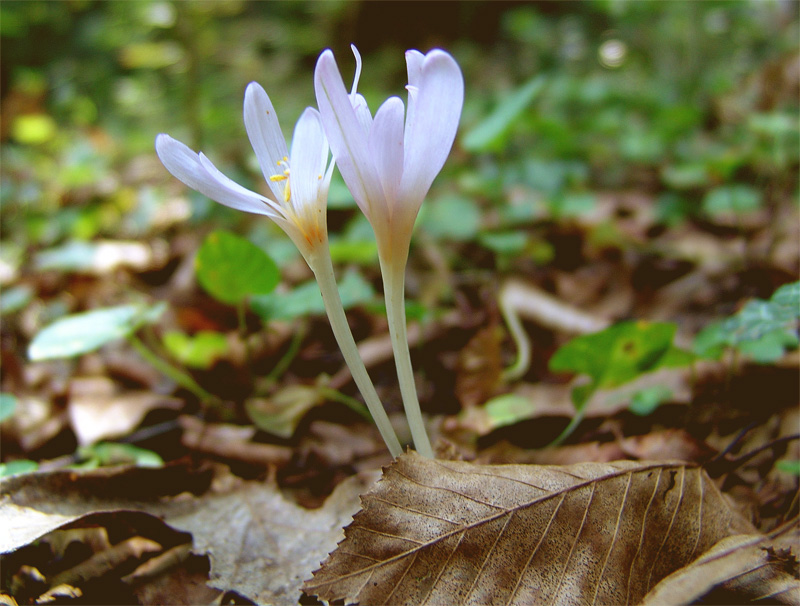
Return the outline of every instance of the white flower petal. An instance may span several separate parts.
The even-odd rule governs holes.
[[[288,156],[286,143],[280,127],[276,112],[265,90],[255,82],[251,82],[246,88],[244,100],[244,121],[247,134],[255,152],[263,174],[269,186],[276,201],[282,200],[283,185],[270,180],[271,176],[282,173],[283,169],[279,166],[279,162]]]
[[[418,85],[421,78],[423,64],[425,56],[420,52],[416,50],[408,50],[405,55],[407,64],[408,84],[406,88],[409,94],[408,101],[406,124],[410,124],[413,120],[413,116],[415,112],[416,101],[416,97],[418,90]]]
[[[420,51],[411,49],[407,51],[405,54],[407,64],[408,84],[412,86],[417,86],[421,77],[422,71],[422,67],[425,57]]]
[[[389,97],[377,111],[368,140],[369,150],[375,164],[389,208],[397,200],[403,169],[404,133],[404,103],[397,97]]]
[[[352,106],[350,98],[346,91],[332,52],[326,49],[319,57],[315,71],[315,91],[320,113],[327,137],[337,165],[348,187],[362,211],[371,221],[371,206],[376,203],[380,203],[384,198],[374,164],[369,156],[367,141],[367,134],[360,123]]]
[[[458,126],[464,97],[464,82],[459,66],[449,54],[436,48],[425,56],[417,82],[413,83],[418,89],[406,124],[405,135],[405,154],[401,192],[401,197],[412,205],[421,203],[433,180],[441,169],[451,150]],[[417,58],[412,54],[408,72],[412,72],[412,63],[416,65]]]
[[[324,208],[326,197],[320,196],[320,191],[324,182],[328,158],[328,145],[323,129],[321,120],[317,111],[308,107],[303,113],[296,124],[292,140],[290,163],[291,171],[290,175],[291,203],[299,215],[314,209],[306,207]]]
[[[279,216],[271,206],[272,202],[260,195],[240,186],[226,177],[204,156],[197,154],[185,145],[165,134],[159,134],[156,139],[156,151],[162,163],[173,176],[191,188],[222,204],[238,210],[273,217]]]
[[[359,94],[355,94],[350,96],[352,106],[358,121],[362,128],[367,135],[370,131],[373,123],[373,119],[365,98]]]

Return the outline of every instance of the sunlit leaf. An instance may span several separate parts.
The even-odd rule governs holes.
[[[527,398],[514,394],[506,394],[490,399],[484,404],[483,408],[488,418],[491,430],[501,427],[514,424],[531,417],[534,413],[536,407],[534,402]]]
[[[178,331],[170,331],[165,333],[163,339],[164,345],[171,355],[183,364],[190,367],[206,369],[212,366],[214,362],[225,354],[228,350],[228,341],[224,334],[212,331],[201,331],[191,336]]]
[[[550,369],[555,372],[569,372],[588,375],[596,387],[614,387],[631,380],[643,373],[655,370],[674,360],[666,356],[672,348],[672,342],[677,326],[670,323],[652,323],[628,321],[617,324],[597,333],[580,336],[570,341],[557,350],[550,360]]]
[[[33,339],[28,348],[28,356],[33,361],[48,359],[73,357],[93,351],[110,342],[131,335],[143,325],[156,322],[166,308],[166,303],[158,303],[152,306],[138,305],[128,305],[94,310],[63,317],[41,330]]]
[[[178,43],[171,41],[164,41],[160,42],[139,42],[130,44],[122,48],[120,55],[120,61],[126,68],[155,69],[163,68],[179,62],[183,57],[183,49]]]
[[[198,280],[203,288],[213,297],[228,304],[236,304],[248,296],[271,293],[280,281],[280,272],[274,261],[260,248],[248,240],[226,231],[216,231],[207,236],[196,257],[196,268]]]
[[[57,134],[57,126],[52,117],[46,114],[37,114],[25,114],[17,117],[12,124],[11,130],[13,138],[21,143],[33,145],[44,143],[52,139]]]

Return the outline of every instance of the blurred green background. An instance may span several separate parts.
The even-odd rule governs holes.
[[[540,220],[568,221],[594,212],[599,191],[635,190],[645,197],[659,229],[670,229],[690,220],[737,225],[742,216],[796,203],[798,152],[798,3],[773,1],[646,2],[615,0],[576,2],[263,2],[223,1],[47,2],[6,0],[0,4],[2,43],[2,282],[13,283],[22,271],[66,263],[63,248],[50,257],[32,256],[53,247],[100,238],[132,239],[172,234],[186,224],[237,226],[281,262],[293,254],[267,220],[255,222],[183,189],[159,165],[152,148],[156,133],[165,132],[204,152],[231,177],[254,190],[264,187],[241,122],[243,88],[254,79],[263,85],[274,102],[286,135],[305,106],[314,104],[312,71],[320,50],[333,47],[347,82],[354,68],[348,44],[356,43],[365,59],[360,86],[374,111],[385,96],[405,92],[404,49],[441,46],[455,55],[465,74],[466,96],[462,124],[453,154],[423,209],[422,228],[435,240],[472,243],[489,256],[475,255],[465,263],[481,262],[496,270],[512,270],[519,258],[546,265],[555,253],[550,244],[532,238],[525,228]],[[332,218],[337,261],[374,262],[367,226],[357,212],[343,212]],[[331,191],[331,208],[349,210],[354,204],[338,177]],[[616,239],[612,224],[595,228],[597,238]]]

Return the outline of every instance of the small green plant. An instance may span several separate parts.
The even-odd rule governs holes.
[[[676,347],[673,342],[677,326],[671,323],[651,323],[640,321],[625,321],[596,333],[580,336],[570,341],[557,350],[550,360],[549,367],[552,372],[568,372],[586,376],[589,381],[574,388],[572,392],[572,398],[576,413],[569,425],[556,439],[554,444],[562,443],[582,420],[589,400],[598,389],[614,388],[631,381],[644,374],[663,368],[684,366],[692,363],[693,355]],[[653,409],[663,400],[666,394],[662,391],[643,394],[632,402],[635,412],[640,414]]]
[[[719,359],[726,350],[732,350],[759,363],[771,363],[781,358],[787,350],[798,346],[798,322],[800,322],[800,281],[779,287],[769,300],[754,299],[748,302],[739,312],[728,318],[714,322],[706,327],[696,336],[693,347],[695,354],[702,358]]]

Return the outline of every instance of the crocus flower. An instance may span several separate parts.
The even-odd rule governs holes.
[[[357,80],[361,68],[359,55],[353,46],[357,62],[356,81],[350,96],[346,91],[332,52],[326,49],[319,58],[315,72],[315,90],[321,117],[338,167],[359,208],[364,212],[375,230],[377,242],[385,257],[403,257],[407,254],[414,222],[424,198],[450,152],[456,133],[463,103],[464,87],[461,71],[452,56],[438,48],[425,55],[414,49],[406,52],[409,97],[407,113],[400,97],[389,97],[372,118],[363,96],[356,93]]]
[[[254,82],[246,88],[244,104],[244,120],[246,130],[269,188],[267,195],[258,194],[239,185],[220,172],[202,152],[196,153],[185,145],[165,134],[156,137],[156,152],[167,170],[182,182],[219,203],[243,211],[267,216],[277,223],[293,241],[306,259],[313,250],[327,244],[326,204],[333,164],[329,160],[328,145],[318,112],[310,107],[305,110],[296,124],[290,156],[275,111],[267,94],[261,86]]]
[[[365,213],[375,232],[384,285],[388,319],[404,406],[416,448],[422,455],[433,456],[420,412],[407,343],[404,302],[404,274],[414,222],[424,198],[450,152],[456,133],[463,103],[464,85],[460,69],[453,56],[436,48],[425,55],[413,49],[406,53],[409,97],[407,111],[400,97],[391,97],[382,104],[373,118],[363,97],[355,92],[362,64],[356,49],[352,47],[357,60],[356,81],[350,94],[346,90],[332,52],[328,49],[319,56],[315,72],[315,91],[322,120],[335,160],[346,183],[360,209]]]
[[[183,183],[225,206],[251,213],[265,215],[277,223],[294,242],[316,277],[333,331],[345,359],[391,454],[396,457],[402,449],[360,357],[343,309],[336,284],[328,244],[326,210],[329,186],[334,164],[329,161],[329,148],[318,111],[307,107],[296,124],[291,149],[289,153],[273,106],[266,92],[256,83],[250,83],[246,89],[244,103],[244,124],[269,189],[265,196],[242,187],[221,173],[203,153],[196,153],[185,145],[165,134],[156,137],[156,152],[167,170]]]

